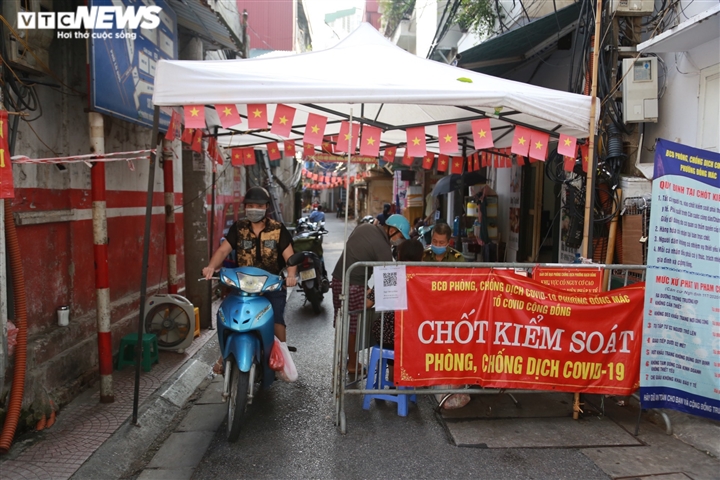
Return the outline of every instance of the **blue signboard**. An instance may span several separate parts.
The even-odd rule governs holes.
[[[177,59],[177,22],[175,13],[165,0],[91,0],[91,7],[122,7],[126,13],[126,18],[136,18],[135,22],[124,22],[124,28],[119,27],[117,20],[111,22],[112,27],[105,29],[93,29],[90,38],[91,106],[92,110],[145,126],[152,127],[153,121],[153,109],[152,98],[157,61],[161,59]],[[170,120],[170,115],[161,112],[160,125],[162,129],[166,129]],[[145,9],[153,4],[161,9],[158,13],[150,13]]]
[[[720,154],[659,139],[656,145],[655,172],[653,181],[644,319],[640,390],[642,405],[646,408],[670,408],[720,421]]]

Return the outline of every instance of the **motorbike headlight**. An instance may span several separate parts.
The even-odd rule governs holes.
[[[239,287],[242,291],[249,293],[258,293],[262,292],[264,285],[268,278],[267,276],[254,276],[238,273]]]
[[[238,287],[238,285],[233,279],[226,275],[222,275],[221,279],[223,283],[227,284],[229,286],[236,288]]]

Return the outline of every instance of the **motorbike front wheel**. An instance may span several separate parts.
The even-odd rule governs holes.
[[[232,364],[230,375],[229,394],[227,412],[227,440],[230,442],[235,442],[239,436],[247,404],[247,400],[249,385],[249,373],[240,371],[235,361],[230,363]]]

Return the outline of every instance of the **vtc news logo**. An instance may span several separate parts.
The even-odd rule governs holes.
[[[160,6],[142,6],[138,7],[128,6],[127,8],[111,6],[78,6],[75,12],[17,12],[17,25],[18,29],[100,30],[106,29],[133,30],[140,28],[155,29],[161,24],[159,15],[162,10]],[[109,32],[98,33],[93,32],[93,38],[110,38]],[[90,34],[81,32],[75,32],[75,38],[88,38]],[[58,38],[71,38],[70,32],[58,32]],[[129,35],[124,32],[115,33],[115,37],[135,36],[134,32]]]

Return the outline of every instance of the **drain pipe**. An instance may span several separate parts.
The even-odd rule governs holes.
[[[112,376],[113,372],[110,303],[108,260],[108,249],[105,170],[105,164],[101,162],[95,162],[91,169],[91,187],[95,277],[96,293],[97,299],[98,355],[100,379],[100,403],[114,403]],[[102,114],[90,111],[89,116],[91,152],[101,157],[105,154],[104,141],[104,127]]]
[[[162,146],[163,172],[164,186],[165,222],[165,238],[168,273],[168,294],[178,294],[178,283],[176,245],[175,213],[174,194],[173,161],[173,142],[163,139]]]

